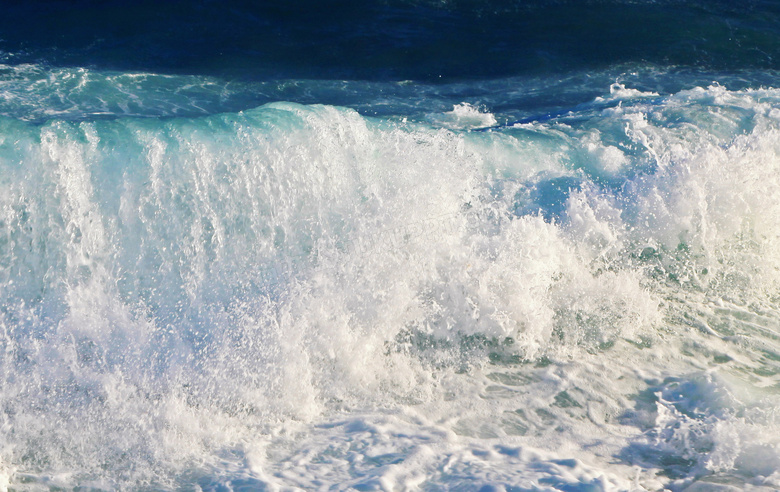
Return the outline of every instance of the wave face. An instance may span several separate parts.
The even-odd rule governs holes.
[[[658,490],[780,487],[780,394],[780,90],[749,88],[772,73],[744,72],[712,82],[714,74],[638,67],[632,71],[571,73],[564,77],[521,77],[444,85],[384,82],[283,81],[230,83],[204,76],[169,76],[19,64],[0,69],[0,393],[0,469],[4,486],[115,489],[377,489]]]

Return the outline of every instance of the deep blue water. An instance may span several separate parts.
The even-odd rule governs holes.
[[[215,75],[253,79],[278,78],[449,81],[601,69],[619,63],[631,62],[726,71],[745,69],[777,69],[780,58],[779,5],[773,1],[749,0],[738,4],[723,0],[697,1],[670,0],[650,1],[411,1],[314,1],[266,2],[244,1],[84,1],[52,0],[6,3],[0,25],[0,50],[13,54],[13,63],[42,62],[57,66],[85,66],[103,69]]]

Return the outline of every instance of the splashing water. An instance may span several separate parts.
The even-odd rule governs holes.
[[[2,352],[0,469],[4,486],[178,489],[195,483],[200,487],[412,489],[442,490],[487,485],[536,490],[617,490],[730,486],[780,487],[780,441],[777,412],[780,243],[780,92],[774,89],[729,90],[717,84],[662,95],[616,83],[585,103],[528,116],[521,107],[495,114],[476,102],[431,103],[414,111],[400,104],[377,117],[343,106],[258,101],[205,78],[61,71],[46,79],[39,67],[27,66],[4,81],[0,127],[0,321]],[[133,108],[107,99],[130,84],[144,95]],[[41,100],[32,89],[41,86],[63,106]],[[366,82],[366,94],[384,94]]]

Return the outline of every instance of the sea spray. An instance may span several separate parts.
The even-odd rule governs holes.
[[[34,482],[55,486],[179,488],[189,486],[319,487],[325,484],[372,488],[491,486],[681,489],[699,479],[777,487],[776,396],[778,308],[778,92],[772,89],[732,91],[717,85],[665,95],[605,84],[602,96],[546,118],[518,122],[457,101],[437,115],[426,109],[405,120],[396,116],[370,117],[350,108],[277,102],[246,110],[184,117],[107,117],[0,118],[0,228],[3,442],[2,461],[12,483]]]

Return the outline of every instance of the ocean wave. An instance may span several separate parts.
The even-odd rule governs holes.
[[[347,483],[362,488],[448,488],[473,483],[496,486],[682,489],[703,478],[777,487],[776,379],[778,371],[780,197],[780,92],[774,89],[731,91],[717,84],[664,95],[607,84],[600,95],[547,118],[496,126],[501,116],[461,102],[417,112],[414,117],[370,116],[346,107],[276,102],[240,111],[148,118],[116,112],[115,118],[0,117],[0,326],[2,330],[2,464],[11,480],[68,486],[176,488],[188,483],[307,488]]]

